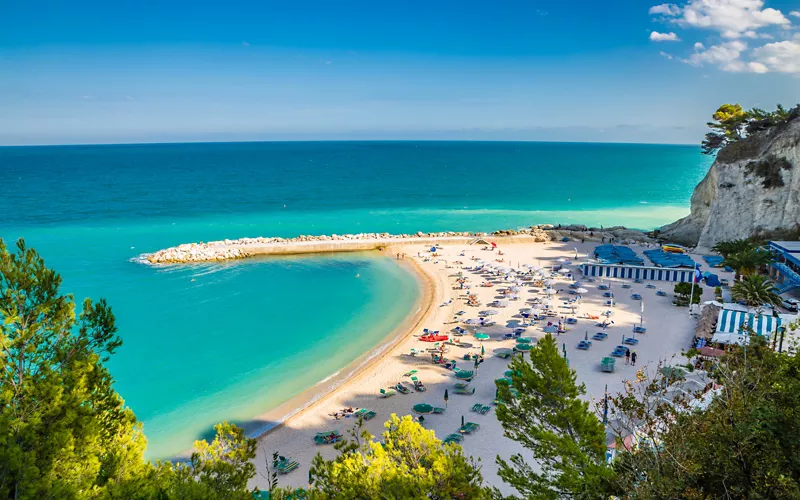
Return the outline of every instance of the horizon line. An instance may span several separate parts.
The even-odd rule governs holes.
[[[273,139],[265,139],[261,140],[218,140],[151,141],[139,142],[112,142],[62,143],[0,144],[0,148],[66,147],[88,147],[121,146],[166,145],[207,144],[248,144],[271,143],[319,143],[323,142],[336,143],[354,143],[358,142],[383,143],[417,142],[466,143],[544,143],[567,144],[594,144],[627,145],[676,146],[696,146],[700,149],[699,143],[693,143],[665,142],[661,143],[645,142],[593,141],[563,140],[524,140],[486,139]]]

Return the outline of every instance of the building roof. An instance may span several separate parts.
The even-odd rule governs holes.
[[[770,241],[770,246],[788,253],[800,253],[800,241]]]

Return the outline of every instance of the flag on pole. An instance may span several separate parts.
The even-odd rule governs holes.
[[[703,276],[698,266],[697,268],[696,266],[695,271],[694,278],[694,282],[697,283],[701,282]]]

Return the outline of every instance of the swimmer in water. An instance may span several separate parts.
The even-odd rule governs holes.
[[[360,278],[360,274],[358,274],[357,273],[356,278]]]

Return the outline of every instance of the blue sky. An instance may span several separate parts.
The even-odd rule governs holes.
[[[0,6],[0,144],[45,144],[243,140],[341,139],[484,139],[694,143],[701,140],[705,121],[723,101],[763,107],[800,102],[800,4],[783,1],[739,0],[691,0],[674,4],[638,0],[554,2],[550,1],[329,2],[324,1],[152,2],[74,2],[26,0]]]

